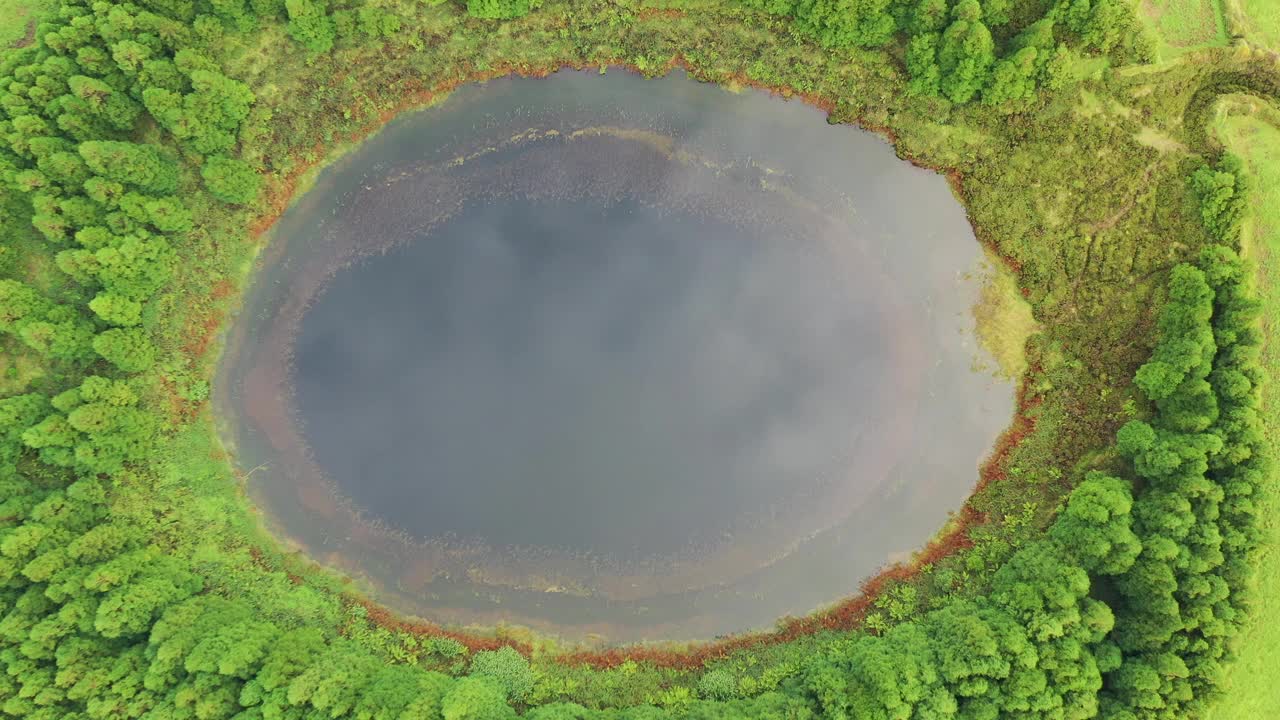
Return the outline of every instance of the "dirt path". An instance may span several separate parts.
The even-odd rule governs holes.
[[[27,47],[32,44],[35,39],[37,22],[33,19],[27,23],[24,37],[14,42],[10,47],[16,49]]]

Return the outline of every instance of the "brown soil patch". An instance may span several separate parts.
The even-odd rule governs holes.
[[[655,8],[651,7],[640,10],[637,14],[637,18],[642,21],[646,21],[656,19],[675,19],[682,18],[687,14],[684,10],[673,8]]]

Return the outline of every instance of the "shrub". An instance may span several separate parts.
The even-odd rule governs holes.
[[[738,693],[738,687],[737,682],[733,674],[725,670],[719,669],[706,672],[698,682],[698,692],[701,698],[712,700],[726,700],[736,697]]]
[[[477,653],[472,661],[471,668],[472,675],[490,679],[503,689],[509,699],[519,702],[526,698],[533,687],[534,676],[527,659],[511,647],[505,646],[495,651],[485,651]]]

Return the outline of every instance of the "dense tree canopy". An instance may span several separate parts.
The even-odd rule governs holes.
[[[1070,80],[1071,63],[1078,52],[1138,52],[1142,44],[1131,13],[1120,3],[1109,0],[1061,0],[1044,3],[1014,3],[1007,0],[796,0],[741,0],[748,5],[794,18],[796,28],[829,48],[882,47],[897,37],[905,37],[905,64],[912,94],[943,97],[953,103],[964,104],[980,97],[985,103],[1013,111],[1032,100],[1041,88],[1057,89]],[[1008,32],[1015,4],[1041,8],[1039,19]],[[991,28],[999,28],[1006,39],[997,43]]]

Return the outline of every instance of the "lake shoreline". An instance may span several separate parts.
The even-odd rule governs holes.
[[[799,620],[787,620],[777,635],[789,637],[802,633],[815,631],[820,627],[831,627],[857,621],[854,617],[865,613],[865,595],[857,597],[847,598],[828,610],[815,613]],[[947,525],[919,555],[925,558],[936,558],[950,554],[964,545],[963,538],[969,526],[983,519],[965,503],[954,520]],[[996,474],[991,470],[1008,453],[1008,441],[1002,439],[997,449],[983,465],[979,473],[982,485]],[[904,577],[902,564],[898,564],[886,570],[879,576],[869,578],[863,585],[871,589],[891,578],[900,579]],[[311,500],[317,510],[323,512],[338,512],[336,505],[326,500],[322,500],[318,492]],[[1027,427],[1016,427],[1020,424],[1015,421],[1015,427],[1006,430],[1005,436],[1012,437],[1014,443],[1028,431]],[[947,177],[953,189],[957,188],[961,179],[953,174]],[[539,632],[546,632],[550,629],[543,627]],[[353,568],[343,568],[351,573]],[[279,536],[278,532],[273,530],[272,534]]]

